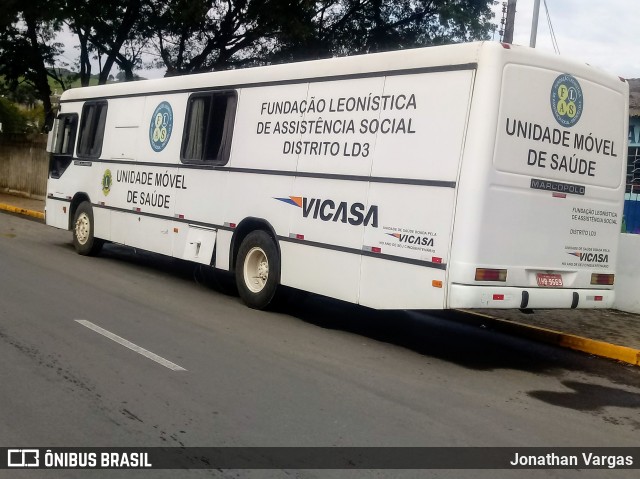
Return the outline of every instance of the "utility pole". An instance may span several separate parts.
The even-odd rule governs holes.
[[[538,22],[540,5],[540,0],[535,0],[534,5],[532,24],[530,42],[530,47],[535,49],[537,37]]]
[[[516,7],[517,0],[508,0],[507,7],[505,28],[503,38],[504,43],[512,44],[513,42],[514,23],[515,19]]]

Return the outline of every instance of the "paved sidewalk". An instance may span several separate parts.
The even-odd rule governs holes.
[[[640,315],[625,312],[611,309],[602,310],[590,309],[577,309],[575,310],[534,310],[532,314],[525,314],[518,310],[474,310],[479,313],[489,315],[494,317],[537,327],[561,331],[570,334],[588,337],[592,339],[630,347],[640,350]]]
[[[460,320],[484,325],[513,334],[530,337],[538,340],[581,351],[623,361],[640,366],[640,315],[632,314],[616,310],[536,310],[531,314],[526,314],[518,310],[481,309],[458,312],[449,316]],[[0,209],[33,217],[44,219],[44,200],[23,197],[0,193]]]
[[[640,315],[610,309],[544,310],[535,310],[529,314],[516,310],[482,309],[484,310],[458,310],[451,319],[473,324],[559,346],[640,366]]]

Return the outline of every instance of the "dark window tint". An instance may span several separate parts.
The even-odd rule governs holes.
[[[102,147],[107,111],[107,101],[101,101],[97,102],[86,102],[83,107],[80,127],[79,140],[77,151],[78,156],[96,158],[100,156]]]
[[[213,92],[195,94],[190,97],[187,110],[185,131],[183,136],[182,159],[184,163],[206,163],[219,165],[228,163],[237,99],[235,92]]]
[[[77,114],[61,114],[58,118],[58,122],[53,153],[57,155],[73,155],[77,126]]]
[[[78,119],[77,114],[60,114],[56,120],[54,133],[52,152],[50,156],[49,167],[49,174],[51,178],[60,178],[72,161],[75,143]]]

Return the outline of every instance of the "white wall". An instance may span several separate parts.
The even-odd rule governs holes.
[[[616,293],[615,308],[624,311],[640,314],[640,235],[636,234],[621,234],[620,239],[617,268],[615,280],[615,289]]]

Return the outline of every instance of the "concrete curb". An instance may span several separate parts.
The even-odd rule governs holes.
[[[0,204],[0,210],[2,210],[17,214],[28,216],[43,220],[46,218],[43,212],[36,211],[17,207],[1,203]]]
[[[615,345],[602,341],[595,340],[557,331],[505,320],[473,311],[463,310],[454,310],[460,314],[464,314],[467,318],[456,318],[463,321],[476,323],[480,322],[489,322],[492,329],[536,340],[542,342],[598,356],[623,362],[640,367],[640,350],[624,346]],[[470,321],[470,317],[474,317],[474,321]]]

